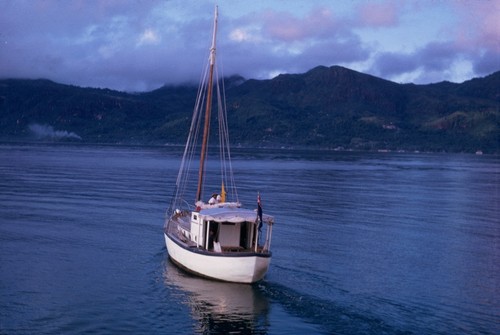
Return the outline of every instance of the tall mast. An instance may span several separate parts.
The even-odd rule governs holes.
[[[208,140],[210,127],[211,107],[212,107],[213,75],[215,62],[216,50],[217,16],[218,18],[218,6],[215,7],[214,24],[213,34],[212,41],[212,45],[210,49],[209,68],[209,74],[206,105],[204,127],[200,161],[199,173],[197,194],[196,197],[196,201],[200,201],[201,197],[206,157],[208,146]]]

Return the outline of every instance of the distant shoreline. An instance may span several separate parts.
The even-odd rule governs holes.
[[[276,151],[277,152],[290,152],[311,151],[315,152],[364,153],[395,154],[455,154],[478,155],[499,156],[500,152],[484,152],[480,150],[474,152],[438,150],[434,151],[407,150],[401,149],[397,150],[385,149],[379,149],[369,150],[342,148],[332,148],[309,146],[262,146],[239,145],[232,147],[232,152],[237,152],[241,150],[262,150],[268,152]],[[51,141],[29,140],[9,140],[1,139],[0,145],[35,146],[55,146],[94,147],[148,148],[176,148],[183,150],[184,144],[158,143],[133,143],[119,142],[115,143],[95,142],[73,141]],[[211,148],[219,148],[215,145],[212,145]]]

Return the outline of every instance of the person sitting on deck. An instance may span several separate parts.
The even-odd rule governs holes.
[[[213,205],[219,202],[220,200],[220,195],[219,195],[216,193],[215,192],[209,200],[208,203],[211,205]]]

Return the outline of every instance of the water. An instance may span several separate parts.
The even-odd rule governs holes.
[[[357,153],[243,150],[234,152],[234,164],[241,202],[255,206],[256,190],[260,191],[265,212],[275,215],[272,264],[265,280],[253,286],[221,283],[196,278],[179,270],[169,262],[162,235],[163,217],[169,201],[179,164],[181,149],[171,148],[28,145],[0,144],[0,334],[78,334],[85,333],[194,334],[500,334],[500,263],[499,194],[500,158],[495,156],[436,154]]]

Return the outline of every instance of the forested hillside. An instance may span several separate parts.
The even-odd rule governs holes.
[[[500,72],[458,84],[446,82],[427,85],[399,84],[337,66],[314,68],[306,73],[281,75],[269,80],[246,80],[237,76],[226,79],[228,115],[232,143],[250,146],[339,148],[359,150],[375,150],[379,149],[468,152],[479,150],[489,153],[499,153],[500,113]],[[134,94],[103,89],[85,88],[64,85],[45,80],[30,80],[0,79],[0,139],[4,141],[74,141],[90,143],[157,144],[183,144],[186,138],[197,89],[197,85],[167,86],[151,92]]]

